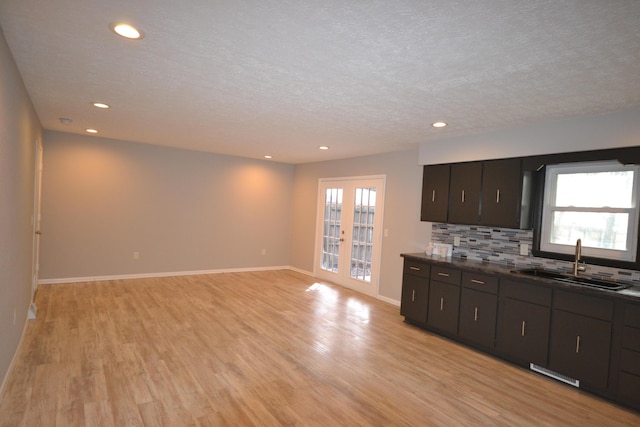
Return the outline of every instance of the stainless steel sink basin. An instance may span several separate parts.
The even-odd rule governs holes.
[[[609,281],[584,277],[575,277],[573,276],[537,268],[530,268],[528,269],[514,270],[513,273],[550,279],[581,285],[610,290],[621,290],[630,287],[630,285]]]
[[[514,270],[512,271],[513,273],[526,275],[528,276],[532,276],[553,279],[565,279],[569,276],[563,274],[546,270],[535,268],[528,268],[530,269]]]

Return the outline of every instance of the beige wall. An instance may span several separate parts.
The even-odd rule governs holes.
[[[315,236],[318,181],[321,178],[336,177],[348,177],[372,175],[386,175],[385,203],[384,208],[384,229],[388,229],[388,236],[383,238],[379,293],[383,297],[399,302],[401,294],[402,260],[399,253],[421,251],[430,239],[431,228],[429,223],[421,223],[419,219],[422,181],[422,167],[417,165],[417,151],[405,151],[350,159],[304,164],[296,166],[295,184],[293,191],[293,212],[291,254],[291,265],[300,269],[311,272],[314,268],[314,242]]]
[[[33,214],[34,163],[35,141],[41,139],[41,127],[3,35],[0,30],[0,383],[3,382],[18,345],[26,320],[28,308],[31,301],[32,245],[33,228],[31,221]]]
[[[48,131],[44,135],[44,172],[43,177],[41,275],[42,280],[263,267],[289,265],[289,233],[294,166],[280,163],[247,159]],[[139,260],[133,260],[133,252],[139,252]]]

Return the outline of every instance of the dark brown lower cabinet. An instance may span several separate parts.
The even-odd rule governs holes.
[[[624,312],[624,319],[622,327],[623,331],[622,336],[622,345],[618,378],[617,396],[623,401],[640,409],[640,305],[625,304]]]
[[[578,380],[582,383],[602,389],[606,388],[609,370],[612,323],[607,321],[554,309],[553,314],[549,361],[549,369]]]
[[[429,293],[428,314],[428,318],[427,322],[428,326],[453,334],[457,334],[458,328],[459,299],[460,297],[460,286],[435,281],[431,281]]]
[[[485,269],[457,268],[449,264],[413,258],[405,259],[401,306],[401,314],[408,320],[426,329],[479,349],[527,368],[532,363],[556,373],[579,381],[581,389],[640,410],[640,302],[614,293],[596,293],[545,282],[524,280],[508,274],[492,274]]]
[[[502,303],[502,315],[498,334],[497,346],[500,351],[511,358],[515,359],[525,366],[531,363],[545,367],[547,362],[550,320],[550,307],[512,299],[505,299]]]
[[[415,275],[403,274],[401,308],[401,314],[408,320],[422,324],[425,324],[427,320],[427,315],[429,284],[429,279]]]
[[[459,335],[471,342],[490,348],[494,346],[496,324],[497,304],[497,296],[493,294],[479,291],[473,289],[463,288],[461,294],[459,320]]]

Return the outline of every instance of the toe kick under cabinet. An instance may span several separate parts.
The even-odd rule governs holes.
[[[487,264],[464,261],[446,262],[415,254],[406,254],[404,260],[404,267],[401,312],[407,322],[523,367],[530,368],[531,364],[561,378],[578,380],[580,388],[640,411],[640,299],[623,298],[611,291],[596,292],[545,281],[532,280],[511,274],[507,268],[487,268]]]

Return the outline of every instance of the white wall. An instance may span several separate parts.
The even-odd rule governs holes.
[[[28,308],[31,301],[31,287],[33,234],[34,230],[32,225],[35,153],[35,141],[41,139],[41,127],[2,32],[0,30],[0,384],[4,381],[17,347],[26,322]]]
[[[211,154],[87,136],[48,131],[44,135],[44,165],[42,198],[41,279],[46,281],[111,276],[269,267],[289,265],[289,237],[294,166],[280,163]],[[139,252],[139,259],[134,259],[133,252]]]
[[[640,145],[640,109],[623,110],[608,114],[576,117],[548,121],[543,123],[476,135],[450,138],[422,143],[419,148],[419,163],[423,165],[515,157],[533,155],[591,150]]]

